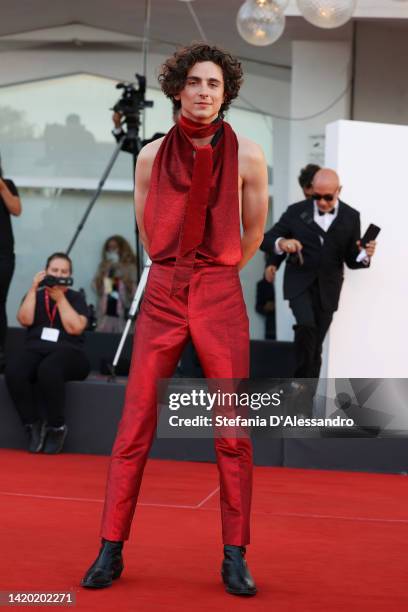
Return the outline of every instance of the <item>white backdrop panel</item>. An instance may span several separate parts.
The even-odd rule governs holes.
[[[407,170],[408,148],[408,127],[404,126],[347,121],[342,120],[328,125],[326,131],[326,166],[337,169],[343,186],[342,199],[361,212],[362,234],[371,221],[383,228],[377,240],[377,251],[368,270],[347,270],[339,307],[330,330],[327,360],[327,377],[394,378],[408,376],[408,260],[407,237],[408,225]]]

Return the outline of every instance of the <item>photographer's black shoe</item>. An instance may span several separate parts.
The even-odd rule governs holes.
[[[257,592],[256,586],[248,568],[245,558],[246,547],[228,545],[224,545],[224,558],[221,573],[225,588],[227,592],[235,595],[248,596],[254,596]]]
[[[25,429],[28,436],[28,451],[32,453],[38,453],[42,450],[44,443],[46,431],[46,423],[39,420],[33,423],[25,425]]]
[[[68,431],[67,427],[65,424],[60,427],[55,427],[47,426],[46,431],[45,444],[44,442],[43,452],[47,454],[56,454],[61,452],[63,448],[64,444]]]
[[[81,582],[81,586],[87,588],[103,588],[111,586],[113,580],[120,578],[122,572],[124,567],[122,553],[123,542],[113,542],[102,539],[102,545],[97,558],[85,575]]]

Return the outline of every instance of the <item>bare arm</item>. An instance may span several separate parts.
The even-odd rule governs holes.
[[[34,320],[36,301],[36,295],[38,287],[40,283],[44,278],[46,274],[44,270],[35,275],[32,286],[27,293],[18,311],[17,315],[17,319],[20,324],[25,327],[28,327],[32,325]]]
[[[4,180],[0,179],[0,194],[8,210],[12,215],[17,216],[21,215],[22,209],[20,197],[12,194]]]
[[[137,161],[135,173],[135,190],[134,197],[136,218],[140,237],[145,250],[149,255],[149,246],[147,237],[144,226],[143,219],[145,204],[150,185],[150,181],[152,169],[155,157],[163,139],[162,137],[148,144],[140,151]]]
[[[261,148],[250,141],[246,141],[240,145],[244,150],[241,158],[240,169],[241,175],[243,179],[242,202],[242,215],[243,233],[241,241],[242,251],[242,258],[238,265],[238,269],[242,269],[255,254],[263,240],[268,207],[268,189],[267,168],[265,159]]]
[[[58,286],[54,287],[48,288],[49,295],[56,303],[63,327],[68,334],[75,335],[81,335],[87,326],[87,319],[85,316],[81,315],[74,309],[66,298],[64,290]]]

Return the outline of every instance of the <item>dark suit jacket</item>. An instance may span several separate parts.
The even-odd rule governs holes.
[[[314,212],[313,201],[309,199],[291,205],[272,228],[265,235],[260,249],[268,253],[268,263],[279,266],[287,255],[278,256],[274,253],[275,241],[280,237],[297,239],[303,244],[304,266],[298,266],[287,261],[284,276],[284,298],[290,300],[301,294],[318,278],[322,305],[325,310],[333,311],[337,310],[343,279],[344,262],[350,269],[366,268],[367,265],[355,261],[359,251],[355,241],[360,239],[360,213],[340,200],[338,213],[327,232],[322,234],[322,230],[314,221]],[[320,235],[324,235],[324,243],[321,245]]]

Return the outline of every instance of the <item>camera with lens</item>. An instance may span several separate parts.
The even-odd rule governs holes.
[[[73,277],[58,277],[51,275],[46,275],[40,284],[40,287],[53,287],[57,286],[62,287],[71,287],[73,284]]]
[[[153,106],[153,102],[145,100],[146,84],[146,79],[143,75],[136,74],[138,85],[136,89],[133,83],[118,83],[115,88],[123,89],[122,96],[114,106],[112,110],[122,114],[125,118],[128,127],[134,127],[138,128],[140,124],[140,113],[144,108]]]

